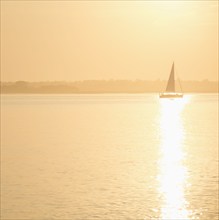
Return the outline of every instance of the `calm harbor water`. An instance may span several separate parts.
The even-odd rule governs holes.
[[[38,220],[49,219],[81,219],[85,220],[100,219],[126,220],[147,219],[183,219],[215,220],[219,218],[218,205],[218,94],[208,94],[187,95],[182,99],[174,100],[160,99],[154,94],[104,94],[102,95],[2,95],[1,101],[1,215],[3,220],[10,219],[33,219]]]

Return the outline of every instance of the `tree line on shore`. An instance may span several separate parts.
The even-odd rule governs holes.
[[[136,93],[159,92],[164,91],[166,86],[167,81],[157,80],[153,81],[139,80],[86,80],[82,81],[76,81],[72,82],[62,81],[36,82],[21,81],[11,82],[1,82],[1,93],[5,94],[16,93],[40,93],[44,94],[51,93]],[[201,81],[182,81],[181,83],[183,92],[218,92],[218,82],[214,81],[203,80]],[[178,91],[179,89],[179,85],[175,84]]]

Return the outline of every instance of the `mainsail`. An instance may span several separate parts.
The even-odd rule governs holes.
[[[166,88],[166,92],[173,93],[175,92],[175,87],[174,72],[174,62],[172,65],[171,73],[169,77],[167,87]]]
[[[174,64],[173,62],[170,75],[168,81],[166,89],[166,91],[162,93],[159,94],[160,98],[182,98],[183,96],[181,85],[179,80],[179,83],[181,91],[180,93],[175,91],[175,80],[174,73],[175,75],[174,70]]]

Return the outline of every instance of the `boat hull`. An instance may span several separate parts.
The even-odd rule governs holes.
[[[183,98],[183,94],[160,94],[159,97],[162,98],[172,98],[170,99],[175,98]]]

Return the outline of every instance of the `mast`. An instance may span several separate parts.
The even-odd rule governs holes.
[[[174,94],[175,90],[175,86],[174,73],[174,62],[173,62],[170,75],[168,81],[168,83],[166,88],[166,92],[171,92],[172,93],[173,92]]]

